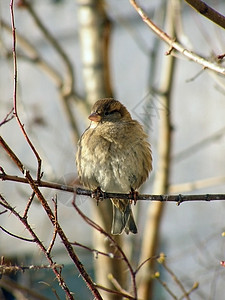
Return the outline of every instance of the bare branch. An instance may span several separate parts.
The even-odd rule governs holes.
[[[63,49],[58,42],[44,25],[43,23],[35,11],[32,5],[27,0],[23,0],[23,2],[28,11],[35,22],[37,26],[43,34],[48,42],[51,44],[61,58],[65,65],[67,73],[66,75],[66,79],[64,82],[64,88],[63,86],[64,92],[63,90],[64,95],[66,95],[71,94],[73,90],[74,80],[73,67],[66,53],[65,53]]]
[[[58,220],[57,205],[57,195],[54,200],[54,198],[52,199],[54,204],[54,208],[55,222],[54,231],[52,239],[48,249],[47,248],[47,252],[49,255],[54,245],[56,239],[57,233],[57,226]]]
[[[3,278],[2,276],[0,283],[0,287],[4,287],[3,288],[11,293],[13,293],[16,298],[25,299],[45,300],[50,300],[49,298],[44,296],[44,295],[37,292],[33,289],[21,284],[13,280],[8,277],[4,276]],[[20,292],[20,295],[18,295],[18,292]],[[23,296],[21,295],[22,293],[23,295]],[[4,299],[6,299],[5,297]]]
[[[0,273],[3,274],[7,272],[23,272],[27,270],[33,270],[48,269],[52,269],[53,267],[52,265],[39,265],[41,266],[32,265],[26,266],[12,265],[2,264],[1,262],[0,267]],[[59,264],[54,264],[54,268],[55,267],[61,269],[63,268],[63,265]]]
[[[96,298],[97,299],[102,299],[102,298],[98,291],[94,286],[93,282],[89,275],[86,271],[83,265],[74,251],[65,234],[58,222],[55,219],[55,217],[50,207],[37,186],[34,181],[29,172],[30,171],[26,171],[25,175],[31,187],[35,193],[37,197],[41,203],[47,214],[52,224],[57,227],[57,231],[68,253],[72,260],[75,264],[85,282],[90,289],[92,293]],[[72,295],[70,295],[72,300]]]
[[[21,130],[26,140],[33,152],[36,157],[38,165],[37,172],[37,180],[39,180],[41,176],[41,164],[42,162],[40,157],[38,153],[30,139],[27,134],[23,124],[22,123],[18,114],[17,107],[17,62],[16,43],[16,32],[14,16],[14,0],[11,0],[10,5],[11,18],[12,32],[12,47],[14,71],[14,82],[13,80],[14,85],[13,94],[14,110],[14,114]]]
[[[26,54],[21,55],[21,53],[20,53],[16,55],[22,58],[22,59],[27,60],[38,65],[44,71],[45,71],[54,82],[56,84],[57,88],[60,88],[63,84],[63,79],[60,73],[44,59],[34,46],[33,46],[29,40],[24,37],[17,31],[17,41],[20,47]],[[2,20],[0,20],[0,24],[2,28],[6,29],[7,33],[11,30],[10,26]]]
[[[12,108],[9,112],[9,114],[8,112],[4,119],[0,122],[0,127],[14,118],[14,115],[12,114],[14,109]]]
[[[192,182],[188,182],[179,184],[171,185],[169,188],[169,193],[171,194],[178,193],[182,192],[182,193],[186,192],[186,193],[191,191],[201,189],[210,187],[218,185],[221,185],[225,183],[225,176],[217,176],[219,177],[214,177],[206,178],[201,180],[197,180]]]
[[[5,142],[1,136],[0,139],[0,143],[8,154],[13,159],[15,163],[24,175],[26,180],[29,184],[35,194],[42,205],[52,224],[52,225],[57,227],[57,231],[68,253],[72,260],[75,264],[79,271],[82,277],[93,294],[97,299],[102,299],[102,298],[98,291],[94,286],[93,282],[89,275],[84,268],[83,264],[80,261],[78,257],[74,251],[65,234],[58,222],[56,220],[54,214],[46,200],[40,191],[38,185],[39,180],[34,180],[30,174],[30,172],[24,168],[22,163],[12,150],[9,147]],[[37,238],[38,244],[49,260],[50,257],[45,248],[31,228],[27,222],[27,220],[22,218],[19,214],[15,212],[16,215],[34,237]],[[73,297],[65,283],[66,282],[62,282],[62,276],[56,272],[57,278],[59,280],[60,284],[66,292],[69,299],[73,299]],[[5,203],[0,203],[6,208],[10,209],[3,204]],[[11,211],[14,212],[14,208],[11,208]],[[3,175],[4,177],[4,170]]]
[[[55,37],[51,33],[39,17],[32,5],[27,0],[23,0],[23,3],[27,9],[29,13],[35,22],[37,26],[50,44],[60,57],[65,65],[66,72],[60,88],[60,94],[62,99],[62,103],[66,114],[72,129],[72,133],[74,142],[77,143],[79,136],[79,130],[73,114],[72,112],[70,100],[81,100],[77,93],[75,93],[74,88],[74,83],[75,81],[74,76],[73,65],[68,56]],[[78,103],[85,111],[87,107],[82,101],[78,101]]]
[[[23,218],[27,218],[29,209],[33,201],[35,194],[33,191],[32,194],[30,197],[25,209],[24,213]]]
[[[160,256],[155,256],[148,258],[141,263],[137,268],[135,272],[135,273],[139,273],[138,272],[144,264],[153,259],[156,259]]]
[[[166,257],[164,253],[160,253],[160,254],[157,260],[159,264],[161,264],[164,268],[169,274],[173,280],[182,292],[183,293],[181,297],[178,298],[171,290],[165,282],[160,279],[160,274],[161,273],[157,272],[154,274],[154,278],[158,280],[160,283],[166,290],[174,299],[178,299],[180,300],[184,298],[188,300],[190,300],[190,293],[199,287],[197,282],[195,282],[192,287],[189,291],[186,291],[182,282],[168,266],[166,263]]]
[[[59,92],[64,109],[72,129],[72,133],[74,141],[77,142],[79,136],[79,132],[78,127],[76,121],[72,112],[71,104],[75,101],[80,110],[84,114],[89,111],[90,108],[88,106],[82,99],[80,95],[78,95],[74,88],[69,89],[64,87],[68,85],[65,81],[66,80],[68,83],[69,79],[65,79],[63,77],[53,66],[51,66],[37,50],[27,39],[17,32],[17,40],[19,45],[26,54],[26,55],[17,54],[18,57],[28,61],[35,64],[41,68],[52,80],[56,86]],[[0,21],[1,26],[9,32],[9,27],[4,21]],[[70,78],[69,77],[71,73],[69,71],[66,77]],[[54,42],[52,46],[57,53],[59,51],[54,48]],[[71,63],[67,57],[68,64],[72,64]],[[41,22],[40,18],[39,20],[40,24]],[[71,79],[71,82],[75,80]],[[41,25],[45,28],[43,24]],[[63,59],[61,55],[59,56]],[[47,33],[50,35],[50,32]],[[64,91],[67,89],[67,92]]]
[[[161,111],[160,117],[158,125],[159,126],[158,133],[158,141],[164,141],[162,142],[158,142],[157,147],[158,156],[157,169],[154,182],[153,191],[157,194],[168,194],[169,180],[171,166],[171,162],[170,158],[171,154],[172,136],[172,114],[167,112],[171,112],[172,98],[171,96],[174,83],[174,79],[176,63],[176,57],[171,55],[172,56],[166,57],[162,60],[162,70],[158,86],[158,94],[160,101],[165,109]],[[150,257],[154,257],[157,252],[157,248],[159,247],[160,231],[160,226],[165,206],[165,202],[154,202],[148,209],[144,235],[145,237],[142,242],[142,249],[140,259],[140,263]],[[151,298],[153,297],[153,288],[154,282],[151,278],[151,275],[154,271],[155,265],[155,260],[149,260],[139,272],[140,283],[139,290],[139,296],[144,299]],[[175,1],[171,1],[164,4],[165,19],[164,20],[166,30],[173,38],[175,35]],[[172,50],[172,46],[170,44],[170,48],[167,52],[168,55]]]
[[[25,227],[33,238],[33,239],[38,246],[45,255],[47,259],[52,267],[52,269],[60,285],[65,292],[68,297],[68,299],[72,300],[74,299],[70,292],[70,291],[65,282],[62,276],[60,270],[59,272],[56,266],[55,268],[55,264],[51,257],[47,251],[44,245],[40,240],[36,234],[31,227],[27,220],[27,218],[23,218],[6,200],[0,193],[0,205],[1,205],[11,212],[14,216],[20,220],[20,221]],[[8,231],[7,234],[9,234]]]
[[[178,300],[177,296],[175,295],[163,280],[161,280],[159,272],[157,272],[156,271],[155,276],[154,278],[158,280],[158,281],[165,289],[170,295],[174,300]]]
[[[193,286],[191,288],[187,293],[189,295],[195,290],[199,287],[199,283],[198,282],[194,282]],[[179,299],[182,300],[183,299],[185,295],[184,295]]]
[[[36,242],[35,239],[30,239],[21,237],[10,232],[1,226],[0,225],[0,229],[9,235],[18,239],[28,242]],[[0,203],[1,205],[1,201]]]
[[[0,135],[0,144],[9,156],[17,166],[22,173],[24,174],[24,170],[25,170],[24,166],[17,156],[16,155],[7,144]],[[6,174],[5,173],[3,169],[1,168],[2,175]]]
[[[123,250],[117,242],[113,239],[111,235],[106,232],[102,227],[97,224],[92,220],[85,215],[78,207],[75,202],[75,196],[72,204],[78,213],[84,220],[85,222],[105,236],[118,251],[121,255],[128,268],[131,275],[132,284],[133,288],[134,299],[137,299],[137,293],[136,276],[135,272],[132,267],[131,264]]]
[[[197,201],[221,201],[225,200],[225,194],[202,194],[192,195],[194,194],[186,195],[179,194],[177,195],[162,195],[138,194],[136,201],[150,201],[171,202],[175,202],[179,205],[184,202]],[[63,191],[73,193],[77,195],[89,196],[89,197],[93,198],[93,191],[82,188],[69,186],[61,184],[42,181],[38,182],[37,180],[33,180],[35,187],[40,188],[49,188]],[[0,179],[4,181],[11,181],[28,184],[27,178],[18,177],[18,176],[7,175],[6,173],[0,173]],[[101,200],[113,198],[122,199],[128,199],[132,201],[130,194],[113,193],[109,193],[103,192],[103,197],[99,199]],[[0,171],[2,172],[2,168],[0,166]]]
[[[120,292],[119,290],[119,292],[108,288],[101,285],[95,284],[95,286],[99,289],[101,289],[109,293],[117,295],[121,297],[122,296],[126,298],[124,299],[128,299],[134,300],[138,299],[126,293]]]
[[[107,253],[100,251],[96,249],[94,249],[84,245],[77,242],[71,242],[71,245],[77,246],[92,252],[94,253],[96,258],[98,258],[98,256],[99,254],[105,256],[106,256],[112,259],[112,258],[119,259],[123,259],[123,257],[122,256],[118,256],[112,253]]]
[[[123,289],[121,285],[120,284],[113,275],[114,274],[109,273],[111,274],[108,274],[108,279],[112,282],[113,286],[117,289],[119,293],[124,294],[126,295],[127,293],[127,291]],[[137,298],[133,298],[131,295],[132,299],[136,299]]]
[[[205,68],[207,68],[221,74],[225,75],[225,68],[215,63],[211,62],[206,59],[202,57],[183,47],[180,43],[176,42],[173,38],[163,31],[152,22],[142,8],[137,4],[135,0],[130,0],[130,2],[135,9],[142,18],[142,19],[153,31],[155,33],[164,41],[169,45],[170,49],[174,48],[175,49],[191,60],[201,65]]]
[[[217,142],[223,138],[225,134],[225,128],[223,125],[223,127],[204,138],[203,138],[187,148],[174,155],[172,158],[176,163],[181,161],[182,160],[187,158],[188,157],[189,157],[198,151],[202,150],[205,147],[209,145],[214,142]]]
[[[179,287],[183,293],[183,296],[188,300],[190,300],[188,292],[186,291],[182,283],[177,277],[173,271],[169,268],[165,262],[165,259],[162,263],[162,264],[165,269],[171,276],[174,281]]]
[[[200,0],[185,0],[187,3],[195,9],[201,14],[212,21],[213,22],[218,25],[225,29],[225,16],[224,16],[212,8],[204,2]]]

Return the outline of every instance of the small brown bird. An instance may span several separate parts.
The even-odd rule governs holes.
[[[126,193],[133,192],[140,187],[142,183],[146,180],[152,168],[152,159],[150,145],[147,141],[147,136],[144,132],[142,127],[137,121],[132,119],[125,106],[118,101],[111,98],[106,98],[97,101],[94,105],[90,116],[91,124],[82,135],[78,144],[78,151],[76,157],[76,162],[80,181],[88,188],[94,190],[98,188],[105,192],[118,193]],[[125,233],[137,233],[137,228],[133,216],[129,200],[121,199],[111,199],[113,206],[113,218],[111,234],[121,234],[125,228]]]

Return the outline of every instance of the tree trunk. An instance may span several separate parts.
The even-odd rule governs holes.
[[[104,0],[78,0],[78,14],[80,26],[79,30],[82,56],[84,85],[86,95],[85,97],[90,107],[100,98],[108,97],[112,97],[112,92],[110,78],[110,72],[108,55],[110,42],[111,24],[104,10]],[[95,261],[95,273],[97,283],[108,288],[115,289],[107,276],[111,273],[123,288],[124,287],[125,273],[123,261],[113,259],[100,255]],[[112,205],[110,200],[106,199],[97,206],[94,203],[93,212],[93,219],[108,232],[110,232],[112,219]],[[107,240],[99,232],[95,231],[93,233],[93,238],[94,248],[107,253],[114,252],[114,250]],[[104,299],[115,300],[121,298],[112,294],[105,292],[101,292]],[[121,245],[121,236],[116,236],[116,241]]]
[[[175,60],[174,56],[170,55],[165,57],[161,67],[162,71],[161,79],[158,90],[159,92],[158,97],[163,108],[164,108],[160,113],[158,140],[158,164],[156,168],[156,173],[153,191],[153,194],[167,194],[168,190],[170,165],[171,141],[171,95],[175,65],[174,64]],[[154,202],[150,204],[147,216],[143,239],[140,263],[149,258],[158,254],[157,250],[159,241],[160,231],[160,225],[164,207],[164,203],[160,202]],[[152,274],[154,274],[155,259],[151,260],[143,266],[138,275],[138,294],[141,299],[153,299],[153,290],[154,282],[152,279]],[[170,1],[167,6],[165,30],[170,36],[174,36],[174,11]]]

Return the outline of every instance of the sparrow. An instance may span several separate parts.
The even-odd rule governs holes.
[[[147,136],[139,122],[133,119],[125,106],[118,101],[111,98],[105,98],[97,101],[93,106],[91,113],[88,118],[91,122],[89,126],[82,135],[78,143],[78,150],[76,156],[76,162],[79,178],[82,184],[87,188],[93,190],[101,189],[101,191],[111,193],[134,193],[143,183],[147,178],[152,168],[152,158],[150,144],[148,143]],[[130,232],[137,233],[137,228],[134,219],[129,199],[115,199],[111,199],[113,206],[113,217],[111,233],[115,235],[121,234],[124,230],[127,234]]]

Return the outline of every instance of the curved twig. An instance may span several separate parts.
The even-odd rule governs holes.
[[[171,53],[173,49],[175,49],[191,60],[201,65],[205,68],[207,68],[223,75],[225,75],[225,68],[219,65],[209,61],[206,59],[187,49],[181,44],[177,42],[165,32],[163,31],[152,22],[142,8],[137,4],[135,0],[130,0],[130,2],[134,8],[138,13],[141,17],[144,22],[149,26],[151,30],[155,33],[164,41],[168,44],[170,48],[167,52],[167,55]]]
[[[17,107],[17,62],[16,43],[16,32],[14,16],[14,2],[15,1],[11,0],[10,5],[11,18],[12,32],[12,50],[13,56],[14,74],[14,78],[13,82],[14,86],[13,91],[13,98],[14,108],[13,113],[25,138],[30,147],[34,154],[37,160],[38,167],[37,168],[37,180],[39,181],[41,177],[41,166],[42,162],[40,157],[38,153],[33,144],[28,136],[23,124],[22,123],[18,114]]]

